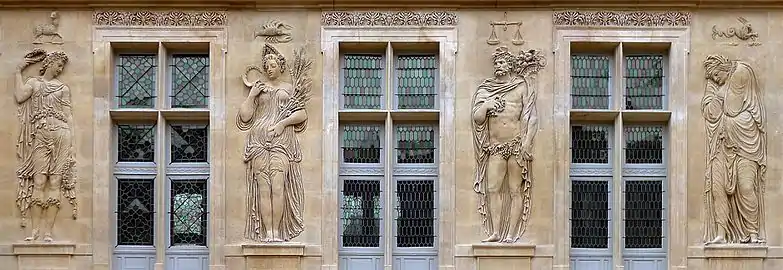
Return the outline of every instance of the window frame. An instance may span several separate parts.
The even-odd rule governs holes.
[[[391,70],[389,73],[392,75],[391,84],[392,89],[386,91],[392,98],[390,110],[401,111],[439,111],[440,85],[441,75],[440,64],[440,58],[438,54],[434,52],[417,52],[405,51],[401,52],[393,51],[392,57]],[[399,56],[433,56],[435,63],[435,68],[434,68],[436,75],[434,78],[434,92],[433,99],[434,101],[433,108],[425,109],[409,109],[399,108],[399,100],[398,96],[399,92],[398,62]]]
[[[212,87],[211,86],[211,78],[212,67],[209,62],[211,58],[208,51],[206,52],[202,52],[187,50],[178,50],[174,49],[167,53],[165,60],[166,72],[165,89],[165,101],[164,108],[169,109],[191,110],[196,109],[209,109],[211,98]],[[205,96],[207,101],[204,107],[173,107],[174,93],[173,84],[174,69],[172,66],[174,62],[174,57],[179,55],[192,56],[206,56],[207,60],[207,79],[208,77],[206,88],[207,91]]]
[[[341,51],[339,54],[339,84],[338,88],[339,92],[339,110],[344,111],[384,111],[389,109],[389,104],[387,104],[388,93],[389,91],[387,84],[388,76],[387,68],[389,63],[385,52],[347,52]],[[381,56],[381,82],[382,80],[381,90],[380,103],[379,108],[373,109],[365,109],[345,108],[345,96],[344,89],[346,84],[345,77],[345,69],[347,69],[347,64],[346,55]]]

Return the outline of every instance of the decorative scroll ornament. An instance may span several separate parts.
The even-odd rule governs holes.
[[[499,242],[512,243],[518,241],[523,234],[529,222],[531,206],[532,168],[532,146],[538,127],[536,103],[538,86],[536,79],[538,72],[546,66],[546,60],[539,50],[522,51],[515,55],[505,47],[498,47],[492,56],[494,69],[493,77],[484,80],[479,86],[472,99],[472,112],[471,119],[476,165],[474,183],[474,190],[479,196],[479,212],[484,232],[489,236],[482,242]]]
[[[62,44],[63,40],[62,36],[58,33],[59,23],[60,18],[58,12],[55,11],[50,14],[49,19],[49,23],[40,24],[35,27],[34,32],[34,38],[32,43],[35,44],[51,43],[52,44]]]
[[[116,11],[112,10],[110,11],[96,11],[93,15],[93,24],[100,26],[202,26],[225,26],[227,21],[225,12],[219,11]]]
[[[261,26],[259,30],[255,31],[254,37],[264,37],[266,42],[273,43],[286,43],[292,40],[292,37],[290,31],[293,27],[277,20],[272,20]]]
[[[672,11],[662,12],[632,11],[625,12],[617,11],[558,11],[553,13],[553,19],[554,25],[565,26],[618,26],[641,27],[667,27],[686,26],[690,25],[691,19],[691,14],[687,12]]]
[[[487,44],[492,45],[497,45],[501,42],[496,33],[496,26],[501,26],[502,31],[505,32],[508,30],[508,26],[515,26],[515,32],[513,37],[511,43],[515,45],[522,45],[526,42],[522,38],[521,33],[521,29],[522,21],[507,21],[507,12],[504,12],[503,21],[494,21],[490,22],[491,29],[491,33],[487,41]]]
[[[707,135],[706,163],[704,201],[704,241],[708,244],[739,243],[759,244],[765,242],[764,201],[767,161],[767,153],[766,118],[761,89],[754,71],[748,63],[731,59],[720,55],[709,55],[704,63],[705,73],[707,79],[704,96],[701,103],[702,115],[705,120]]]
[[[15,97],[18,104],[18,113],[20,128],[17,144],[17,154],[19,165],[17,170],[18,188],[16,204],[21,213],[21,226],[26,228],[28,215],[32,224],[32,231],[26,241],[38,240],[43,234],[43,241],[53,242],[52,232],[61,204],[61,198],[66,198],[72,207],[72,218],[77,219],[78,207],[76,196],[75,158],[73,144],[71,91],[69,87],[58,79],[63,69],[68,62],[68,57],[64,52],[58,51],[47,52],[42,49],[36,49],[25,55],[24,62],[17,67]],[[37,76],[25,79],[22,74],[25,69],[34,63],[42,63]]]
[[[748,20],[742,17],[738,17],[738,21],[743,25],[736,27],[731,26],[724,30],[718,30],[717,25],[713,25],[712,30],[712,39],[716,41],[719,37],[721,38],[730,39],[733,37],[743,41],[749,41],[748,46],[758,46],[762,44],[757,41],[758,37],[758,33],[754,31],[751,25]],[[731,46],[737,46],[739,43],[730,41],[725,43],[726,45]]]
[[[305,106],[310,98],[312,82],[310,75],[312,68],[312,60],[306,56],[303,48],[294,51],[293,63],[288,63],[284,55],[267,42],[264,47],[261,67],[250,65],[241,77],[245,85],[251,89],[242,105],[236,118],[237,127],[242,131],[248,132],[244,151],[247,191],[246,197],[247,209],[245,237],[251,240],[265,242],[280,242],[289,241],[299,235],[304,229],[303,217],[304,197],[303,182],[300,164],[302,159],[302,149],[297,136],[306,129],[308,117]],[[250,77],[252,71],[260,72],[266,79]],[[282,77],[287,70],[290,74],[291,83]],[[291,64],[291,69],[285,68]]]
[[[322,13],[322,25],[325,26],[456,26],[458,21],[456,13],[450,12],[442,11],[424,12],[403,11],[393,12],[381,12],[377,11],[357,12],[335,11],[331,11]]]

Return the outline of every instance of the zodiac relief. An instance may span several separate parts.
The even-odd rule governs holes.
[[[747,63],[730,59],[720,55],[709,55],[704,63],[707,81],[704,95],[701,104],[707,130],[707,149],[704,198],[705,202],[704,241],[708,244],[737,243],[764,243],[764,205],[765,177],[767,166],[765,119],[765,109],[762,103],[761,89],[754,71]]]
[[[713,41],[719,37],[727,39],[731,39],[733,37],[743,41],[750,41],[747,46],[758,46],[762,44],[757,41],[758,37],[758,33],[754,31],[749,21],[742,17],[738,17],[738,21],[743,24],[738,27],[729,27],[725,30],[718,30],[716,25],[713,25],[712,30],[712,35]],[[732,46],[736,46],[739,44],[730,41],[725,43],[727,45]]]
[[[482,242],[499,242],[512,243],[518,241],[523,234],[529,221],[531,205],[532,169],[532,146],[538,127],[536,103],[537,95],[536,74],[547,65],[545,59],[538,50],[521,51],[517,56],[513,54],[505,47],[498,47],[492,56],[494,68],[493,77],[484,80],[479,86],[472,99],[472,129],[476,162],[474,190],[479,196],[479,212],[481,216],[483,230],[489,236]]]
[[[260,27],[260,29],[254,32],[254,37],[264,37],[266,42],[273,43],[286,43],[292,40],[292,37],[290,31],[293,27],[277,20],[271,20]]]
[[[17,155],[19,162],[17,177],[19,182],[16,203],[21,213],[22,227],[26,227],[28,215],[32,224],[32,231],[26,241],[38,240],[43,234],[43,241],[53,242],[52,230],[61,206],[61,198],[67,198],[72,207],[72,218],[76,219],[78,210],[75,191],[76,180],[73,143],[71,91],[69,87],[58,79],[59,76],[68,62],[68,57],[64,52],[58,51],[47,52],[42,49],[36,49],[25,55],[24,62],[16,68],[15,100],[19,104],[18,115],[21,126],[17,143]],[[25,69],[34,63],[41,63],[38,76],[24,79],[22,74]]]
[[[501,31],[506,32],[509,26],[515,26],[515,31],[511,41],[512,45],[522,45],[526,42],[522,38],[521,31],[522,21],[507,21],[507,12],[504,12],[503,21],[494,21],[490,22],[491,30],[490,35],[487,40],[487,44],[492,45],[497,45],[501,42],[497,34],[496,27],[501,25]]]
[[[63,40],[62,36],[58,33],[59,23],[59,14],[55,11],[49,15],[50,22],[48,23],[38,25],[34,30],[34,39],[33,44],[51,43],[54,44],[62,44]],[[47,37],[49,41],[44,41]]]
[[[304,191],[300,163],[302,159],[302,150],[297,135],[306,129],[308,116],[305,107],[310,95],[312,81],[310,74],[312,67],[312,60],[306,57],[303,48],[294,51],[293,63],[288,62],[283,54],[267,43],[263,51],[261,67],[249,66],[242,78],[245,85],[250,88],[250,92],[242,104],[236,119],[238,128],[242,131],[248,132],[244,152],[244,161],[246,169],[247,197],[246,238],[264,242],[281,242],[288,241],[298,236],[304,229],[302,212]],[[249,73],[254,70],[261,73],[267,79],[251,79]],[[283,77],[287,70],[290,74],[291,82],[286,81]]]

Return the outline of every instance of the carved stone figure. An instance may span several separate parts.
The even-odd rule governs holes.
[[[273,43],[286,43],[292,40],[292,37],[290,31],[293,27],[289,25],[276,20],[272,20],[261,26],[261,29],[260,29],[254,33],[254,37],[265,37],[266,42]]]
[[[59,22],[59,14],[55,11],[50,14],[50,22],[48,23],[38,25],[34,30],[34,39],[33,44],[40,44],[44,43],[63,44],[62,37],[58,32]],[[50,40],[47,41],[43,41],[44,37],[46,37]]]
[[[289,71],[292,83],[287,82],[283,77],[289,63],[279,51],[266,43],[263,53],[262,67],[250,66],[242,77],[244,84],[250,88],[250,92],[240,108],[237,118],[237,125],[240,130],[248,132],[244,153],[244,160],[246,167],[247,197],[247,218],[245,235],[248,239],[266,242],[276,242],[287,241],[299,235],[304,227],[302,214],[304,189],[300,165],[302,158],[302,150],[296,134],[305,131],[308,117],[305,106],[309,98],[312,81],[309,74],[313,62],[304,55],[304,49],[295,50],[293,64]],[[260,71],[267,80],[251,79],[248,73],[253,70]]]
[[[704,241],[709,244],[730,243],[764,243],[764,209],[765,175],[767,163],[765,121],[765,111],[762,101],[761,91],[754,70],[746,63],[718,55],[709,55],[704,63],[707,81],[705,92],[702,102],[702,113],[705,120],[708,136],[705,181],[705,228]]]
[[[525,231],[530,214],[532,175],[531,170],[533,141],[538,129],[536,105],[537,93],[536,75],[546,64],[544,57],[536,50],[523,51],[516,55],[512,54],[506,47],[498,47],[492,56],[494,67],[494,77],[483,80],[472,99],[472,127],[476,164],[474,190],[480,197],[479,212],[482,219],[482,226],[488,237],[482,242],[501,242],[512,243],[517,241]]]
[[[757,41],[758,37],[758,33],[754,31],[751,25],[748,20],[742,17],[738,17],[738,21],[743,24],[739,27],[729,27],[725,30],[718,30],[716,25],[713,25],[712,30],[712,35],[713,41],[719,37],[729,39],[735,37],[740,40],[749,41],[748,46],[757,46],[762,44]],[[734,42],[728,42],[727,44],[732,46],[736,46],[738,44]]]
[[[506,12],[504,12],[503,21],[490,21],[491,31],[490,35],[487,40],[487,44],[492,45],[497,45],[501,42],[496,32],[496,26],[501,26],[501,30],[505,33],[508,29],[508,26],[516,26],[515,32],[512,38],[511,43],[515,45],[522,45],[526,42],[522,39],[521,30],[522,21],[508,21]]]
[[[62,197],[67,198],[72,206],[72,217],[76,219],[78,210],[75,191],[75,164],[73,144],[71,93],[69,87],[58,79],[68,61],[67,55],[60,51],[47,52],[41,49],[36,49],[26,55],[23,63],[17,67],[16,73],[15,98],[19,106],[18,114],[21,126],[17,143],[17,155],[20,163],[16,173],[19,183],[16,203],[21,212],[22,228],[27,226],[26,220],[31,210],[32,232],[25,240],[32,241],[38,239],[43,233],[43,241],[52,242],[52,231],[60,206]],[[28,66],[39,62],[43,63],[39,71],[40,76],[24,79],[22,73]]]

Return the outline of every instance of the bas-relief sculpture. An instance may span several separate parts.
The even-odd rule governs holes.
[[[101,26],[196,26],[200,27],[217,26],[225,26],[227,22],[227,17],[226,12],[222,11],[152,11],[146,10],[136,11],[114,10],[103,10],[93,12],[93,24]]]
[[[717,25],[713,25],[712,30],[712,39],[715,40],[719,38],[730,39],[734,37],[740,40],[745,41],[749,41],[748,46],[758,46],[762,44],[757,41],[758,37],[758,33],[754,31],[751,25],[748,20],[742,17],[738,17],[738,21],[743,24],[738,27],[729,27],[724,30],[718,30]],[[724,44],[732,46],[737,46],[738,43],[729,41]]]
[[[500,43],[500,40],[496,32],[496,26],[501,26],[504,33],[508,30],[508,26],[512,26],[512,25],[516,26],[514,35],[512,38],[511,43],[515,45],[522,45],[525,43],[521,35],[521,29],[522,21],[507,21],[507,13],[504,12],[504,17],[502,21],[494,21],[490,22],[491,29],[491,33],[487,41],[487,44],[492,45],[496,45]]]
[[[765,111],[762,101],[761,89],[753,69],[745,62],[730,59],[720,55],[709,55],[704,63],[707,81],[704,95],[701,104],[708,134],[704,197],[705,201],[704,240],[707,244],[738,243],[764,243],[764,208],[765,176],[767,163],[765,121]]]
[[[321,21],[322,26],[456,26],[458,22],[458,18],[456,13],[448,11],[434,11],[426,12],[404,11],[362,11],[358,12],[344,11],[330,11],[322,13]]]
[[[505,47],[498,47],[492,55],[494,70],[493,77],[484,80],[479,86],[472,99],[472,129],[476,162],[474,190],[479,196],[479,211],[484,232],[489,236],[482,242],[499,242],[512,243],[518,241],[524,232],[529,221],[531,205],[532,167],[532,151],[533,141],[538,129],[536,102],[537,96],[536,74],[546,65],[544,57],[536,50],[522,51],[515,56]]]
[[[59,14],[55,11],[50,14],[49,19],[51,22],[37,25],[34,31],[34,39],[33,44],[51,43],[54,44],[63,44],[62,36],[58,33],[59,23]]]
[[[270,20],[270,21],[261,26],[260,29],[254,32],[254,37],[264,37],[266,42],[271,43],[286,43],[292,40],[292,37],[290,31],[293,27],[292,26],[277,20]]]
[[[239,130],[248,132],[244,152],[244,160],[246,171],[247,195],[247,212],[245,237],[251,240],[265,242],[281,242],[288,241],[298,236],[304,230],[303,217],[304,198],[303,182],[300,165],[302,158],[302,149],[296,134],[306,130],[308,116],[305,107],[310,97],[312,60],[305,55],[304,48],[295,50],[292,63],[287,61],[286,57],[268,43],[264,45],[261,67],[249,66],[242,78],[245,85],[251,89],[241,106],[236,120]],[[260,72],[266,79],[254,79],[249,75],[253,71]],[[287,70],[290,75],[291,83],[284,76]]]
[[[691,14],[687,12],[677,11],[666,11],[662,12],[644,11],[584,11],[570,10],[568,11],[555,11],[553,14],[553,23],[557,26],[614,26],[637,27],[680,27],[690,25],[691,19]]]
[[[58,51],[47,52],[42,49],[36,49],[24,56],[24,62],[18,66],[15,75],[16,82],[15,99],[19,105],[18,112],[20,127],[17,143],[17,154],[19,165],[17,170],[18,188],[16,203],[21,213],[22,227],[26,227],[28,215],[31,220],[32,229],[26,241],[38,240],[43,235],[43,240],[49,242],[53,241],[52,230],[61,206],[61,198],[66,198],[72,206],[72,218],[77,219],[75,164],[73,143],[71,91],[69,87],[58,79],[59,76],[68,62],[68,57],[64,52]],[[24,79],[23,72],[27,67],[40,62],[39,76]]]

